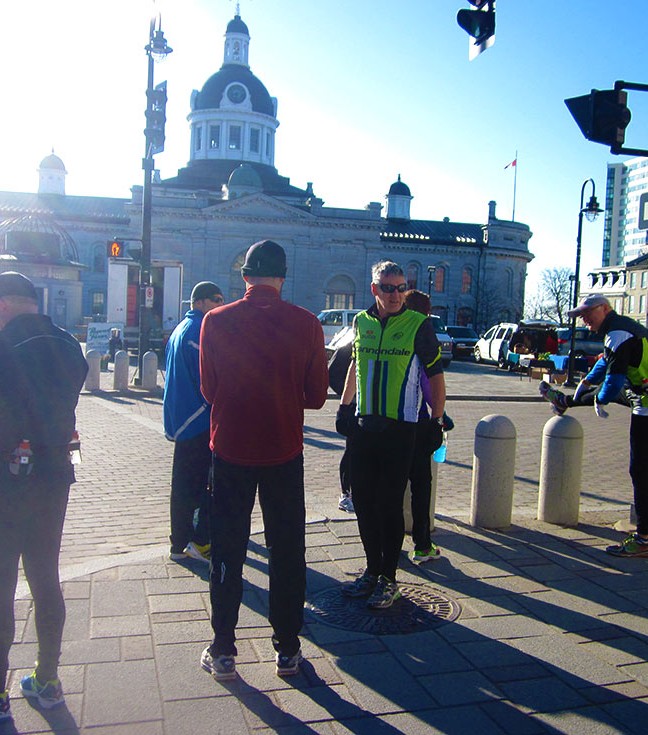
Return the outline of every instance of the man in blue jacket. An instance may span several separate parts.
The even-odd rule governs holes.
[[[170,504],[171,540],[170,559],[181,560],[189,557],[209,563],[210,555],[209,530],[209,494],[208,490],[211,455],[209,444],[210,407],[200,391],[199,350],[200,331],[204,314],[225,302],[221,289],[212,282],[204,281],[195,285],[191,294],[191,308],[170,336],[166,349],[166,375],[163,402],[165,436],[175,443],[172,472]],[[194,515],[198,508],[197,522],[194,529]]]

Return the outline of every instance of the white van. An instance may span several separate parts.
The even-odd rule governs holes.
[[[360,309],[328,309],[320,312],[317,317],[322,326],[324,334],[325,345],[329,344],[335,335],[343,329],[352,325],[354,316],[362,310]]]

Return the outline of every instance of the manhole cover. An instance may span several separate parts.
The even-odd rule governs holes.
[[[428,586],[412,584],[398,584],[402,594],[401,599],[385,610],[368,610],[365,598],[356,599],[343,597],[339,586],[325,590],[314,596],[306,602],[306,609],[321,622],[351,630],[378,635],[415,633],[431,629],[448,622],[454,621],[461,613],[460,604]]]

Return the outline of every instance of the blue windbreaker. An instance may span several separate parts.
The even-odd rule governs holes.
[[[165,436],[172,441],[181,441],[190,439],[201,433],[209,430],[210,406],[205,400],[200,390],[199,357],[199,341],[203,314],[200,310],[190,309],[171,335],[166,347],[166,375],[163,402]]]

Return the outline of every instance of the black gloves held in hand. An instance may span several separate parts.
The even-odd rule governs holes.
[[[335,425],[337,433],[343,436],[348,437],[353,434],[357,427],[357,419],[355,415],[355,405],[353,402],[352,404],[340,405],[336,414],[336,420]]]
[[[437,420],[433,418],[429,423],[429,452],[431,454],[443,444],[443,428],[441,424],[439,424]]]

